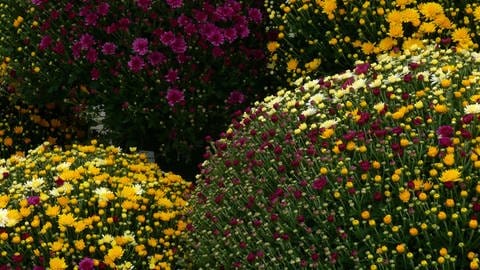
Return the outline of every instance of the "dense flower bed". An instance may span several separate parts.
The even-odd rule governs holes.
[[[172,269],[184,251],[181,244],[188,220],[184,215],[189,208],[186,200],[191,185],[176,174],[163,172],[154,163],[148,163],[145,156],[135,152],[128,154],[116,147],[99,145],[93,140],[91,145],[73,145],[71,149],[65,150],[46,143],[29,152],[26,157],[14,156],[6,160],[0,160],[1,172],[0,193],[0,269],[7,269],[107,269]]]
[[[53,144],[63,145],[67,145],[84,140],[86,136],[84,128],[78,119],[65,117],[57,108],[49,106],[41,109],[35,106],[29,105],[15,99],[11,96],[2,92],[0,95],[0,158],[7,158],[13,154],[25,154],[29,150],[35,148],[44,141],[48,141]]]
[[[479,269],[478,243],[480,236],[478,221],[480,206],[478,199],[480,188],[478,181],[480,164],[479,128],[480,112],[479,74],[480,54],[466,49],[443,49],[428,45],[425,49],[408,51],[399,56],[382,55],[377,63],[357,62],[355,68],[339,74],[320,78],[297,79],[295,89],[278,91],[277,95],[268,97],[234,123],[221,139],[213,144],[197,180],[198,186],[194,199],[189,254],[195,269],[257,269],[261,268],[362,269]]]
[[[178,169],[193,168],[200,161],[206,135],[216,136],[226,125],[222,127],[221,123],[228,123],[232,113],[257,99],[266,95],[264,90],[266,61],[263,48],[265,43],[264,17],[256,1],[183,1],[179,0],[159,1],[43,1],[14,1],[0,3],[0,55],[11,58],[8,75],[4,80],[9,88],[19,93],[25,100],[41,104],[55,102],[90,118],[100,119],[100,124],[104,126],[102,137],[108,137],[116,145],[135,146],[156,152],[158,158],[168,166],[177,165]]]
[[[265,1],[272,23],[271,30],[277,31],[277,40],[270,42],[267,47],[270,52],[271,67],[276,75],[285,78],[297,78],[306,74],[331,74],[351,67],[356,60],[374,60],[376,55],[388,52],[395,52],[415,46],[424,46],[422,39],[428,39],[438,43],[466,47],[477,46],[472,43],[478,41],[478,22],[480,18],[480,7],[477,1],[414,1],[410,0],[390,1],[357,1],[327,0],[305,1],[294,0],[290,1]]]

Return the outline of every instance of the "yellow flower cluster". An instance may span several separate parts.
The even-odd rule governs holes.
[[[1,160],[2,174],[0,205],[0,266],[41,267],[55,269],[77,269],[81,263],[116,269],[128,269],[132,267],[144,269],[171,269],[183,251],[180,244],[187,226],[186,212],[189,208],[186,199],[191,185],[176,174],[162,172],[156,164],[149,163],[145,155],[137,153],[127,154],[117,147],[98,145],[95,140],[89,145],[73,145],[69,150],[62,150],[47,143],[29,152],[26,157],[13,156],[7,160]]]
[[[444,45],[454,45],[463,49],[477,47],[478,39],[476,34],[480,17],[480,7],[478,3],[454,3],[447,1],[361,1],[326,0],[309,1],[301,0],[288,1],[284,3],[266,0],[265,6],[270,13],[270,19],[273,25],[268,29],[277,33],[278,38],[267,46],[270,53],[270,68],[281,74],[287,71],[288,77],[292,82],[296,78],[310,74],[314,71],[328,74],[348,68],[358,59],[369,60],[380,54],[388,52],[396,53],[400,50],[406,50],[424,46],[431,42]],[[309,68],[309,63],[315,59],[320,63],[315,69]]]

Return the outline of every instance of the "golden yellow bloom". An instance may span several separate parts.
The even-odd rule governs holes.
[[[470,37],[469,29],[465,27],[461,27],[463,28],[458,28],[452,33],[452,37],[453,41],[457,42],[461,47],[468,47],[472,45],[473,45],[473,43]]]
[[[447,218],[447,214],[443,211],[440,211],[437,215],[438,219],[441,220],[445,220]]]
[[[443,171],[439,179],[442,182],[455,182],[460,181],[462,180],[460,171],[457,169],[448,169],[450,170]]]
[[[374,53],[375,45],[373,43],[369,42],[366,42],[362,44],[362,51],[365,55],[369,55],[373,53]]]
[[[362,210],[361,215],[362,219],[366,220],[370,218],[370,212],[367,210],[363,211]]]
[[[85,243],[83,239],[79,239],[81,240],[75,240],[74,243],[75,248],[79,251],[82,251],[86,247]]]
[[[392,220],[392,216],[390,215],[386,215],[385,217],[384,215],[383,222],[386,224],[391,224]]]
[[[20,16],[19,16],[14,20],[13,25],[15,28],[18,28],[20,25],[24,20],[24,18]]]
[[[469,228],[474,229],[476,229],[478,226],[478,221],[475,219],[470,219],[470,220],[468,224]]]
[[[436,25],[434,23],[430,22],[424,22],[420,25],[419,30],[419,32],[423,33],[428,34],[434,33],[436,30]]]
[[[401,24],[403,21],[403,16],[402,12],[397,10],[392,10],[394,11],[389,12],[386,19],[387,19],[387,22],[391,25],[401,25]]]
[[[439,113],[445,113],[449,111],[448,107],[444,104],[437,104],[434,106],[434,110]]]
[[[117,245],[115,246],[114,246],[110,249],[109,249],[107,254],[105,257],[105,261],[108,262],[112,262],[123,256],[123,248]]]
[[[453,24],[452,23],[445,15],[441,15],[437,17],[436,17],[434,21],[439,27],[444,29],[448,29],[452,28]]]
[[[427,151],[427,155],[430,157],[435,157],[438,153],[439,151],[437,147],[433,146],[429,146]]]
[[[400,192],[399,197],[401,201],[405,203],[409,201],[411,195],[409,191],[408,190],[404,190]]]
[[[389,28],[389,30],[388,35],[393,38],[399,38],[403,37],[404,34],[402,24],[391,24]]]
[[[420,15],[419,15],[417,10],[411,8],[407,8],[401,12],[402,18],[402,22],[407,22],[411,23],[414,27],[418,27],[419,26],[421,22],[420,19]]]
[[[50,251],[55,253],[55,252],[59,251],[63,248],[64,242],[63,244],[63,239],[59,239],[61,240],[55,241],[51,244]]]
[[[7,195],[1,195],[0,198],[0,208],[6,208],[7,205],[10,200],[9,196]]]
[[[474,9],[473,13],[475,22],[476,21],[480,21],[480,6],[478,6]]]
[[[298,65],[298,60],[297,60],[293,58],[291,59],[287,62],[287,71],[295,71]]]
[[[423,42],[420,40],[416,38],[408,38],[403,42],[402,47],[403,50],[408,50],[412,51],[423,48],[425,47]]]
[[[310,72],[316,70],[320,66],[321,62],[322,61],[318,58],[316,58],[306,64],[305,66],[308,71]]]
[[[396,40],[390,37],[385,37],[387,38],[383,38],[378,44],[378,47],[382,52],[391,50],[396,44]]]
[[[396,250],[399,254],[403,254],[406,250],[406,245],[402,243],[403,244],[399,244],[396,246]]]
[[[49,266],[51,270],[58,270],[67,269],[68,266],[63,258],[55,257],[53,258],[51,258],[49,262]]]
[[[321,138],[326,139],[327,139],[334,135],[335,131],[334,133],[334,129],[330,128],[328,128],[324,130],[321,135]]]
[[[455,206],[455,201],[452,199],[447,199],[445,202],[445,206],[450,208]]]
[[[419,10],[427,19],[432,20],[436,19],[438,16],[444,14],[444,11],[442,5],[438,3],[433,2],[429,2],[427,3],[423,3],[418,5],[418,8]]]
[[[75,223],[75,218],[73,214],[71,213],[67,213],[69,214],[62,214],[58,216],[58,221],[59,225],[64,226],[68,226],[66,227],[73,226]]]
[[[451,166],[455,164],[455,158],[454,154],[448,154],[446,155],[445,155],[443,159],[443,163],[448,166]]]
[[[418,229],[414,227],[413,227],[409,229],[409,234],[412,236],[417,236],[418,234]]]
[[[47,216],[52,217],[54,217],[58,215],[60,211],[60,207],[58,206],[51,206],[49,205],[46,210],[45,212]]]
[[[337,4],[336,0],[316,0],[316,3],[322,8],[322,12],[328,15],[333,15],[333,13],[337,8]]]
[[[280,46],[278,42],[274,41],[272,41],[267,43],[267,47],[268,51],[272,53],[276,51]]]

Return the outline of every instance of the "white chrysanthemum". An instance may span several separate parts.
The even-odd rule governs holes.
[[[317,113],[317,109],[312,107],[310,107],[308,108],[301,113],[303,115],[307,117],[311,116]]]
[[[108,198],[110,194],[113,194],[109,189],[104,187],[101,187],[94,190],[94,193],[98,196],[99,200],[103,201],[107,201],[109,200]]]
[[[304,84],[304,88],[308,90],[314,90],[319,88],[318,80],[311,80]]]
[[[60,163],[58,166],[57,164],[56,170],[58,171],[62,171],[66,170],[70,168],[71,164],[70,162],[64,162]]]
[[[133,187],[135,191],[135,193],[137,196],[141,196],[144,192],[144,191],[141,185],[139,184],[134,184]]]
[[[366,79],[358,79],[354,81],[351,86],[353,89],[358,90],[362,88],[365,88],[366,86]]]
[[[9,210],[1,208],[3,209],[0,209],[0,227],[5,228],[9,222],[8,213],[8,211]]]
[[[320,103],[325,99],[325,96],[323,94],[319,93],[316,94],[310,97],[309,102],[311,104],[313,102],[318,105]]]
[[[36,178],[35,178],[25,183],[26,187],[32,190],[37,192],[40,191],[42,186],[45,182],[43,178],[42,177]]]
[[[49,194],[54,197],[58,197],[60,196],[60,192],[59,192],[58,188],[53,188],[55,189],[50,190]]]
[[[465,114],[479,114],[480,112],[480,104],[478,103],[474,103],[476,104],[470,104],[466,106],[465,106],[464,110]]]
[[[340,121],[337,119],[333,120],[327,120],[323,122],[320,124],[320,128],[324,128],[326,129],[331,127],[337,124]]]

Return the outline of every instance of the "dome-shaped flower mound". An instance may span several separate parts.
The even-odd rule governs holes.
[[[187,224],[184,215],[188,208],[186,198],[191,186],[178,175],[162,172],[156,164],[148,163],[144,155],[136,153],[128,154],[113,146],[104,147],[93,142],[91,145],[75,145],[69,150],[63,151],[46,143],[33,150],[25,157],[14,156],[6,160],[1,160],[0,205],[0,268],[5,269],[131,269],[132,266],[139,269],[169,269],[183,252],[181,243]]]
[[[480,104],[479,72],[480,54],[469,51],[429,47],[425,50],[409,52],[399,57],[381,56],[376,64],[358,63],[353,70],[316,80],[298,80],[295,91],[280,91],[246,113],[241,121],[233,123],[222,139],[216,142],[208,160],[204,162],[196,193],[190,240],[193,264],[198,269],[300,269],[304,268],[315,269],[425,269],[440,268],[461,269],[478,267],[478,246],[480,236],[477,218],[480,212],[479,192],[480,142],[479,122]]]

